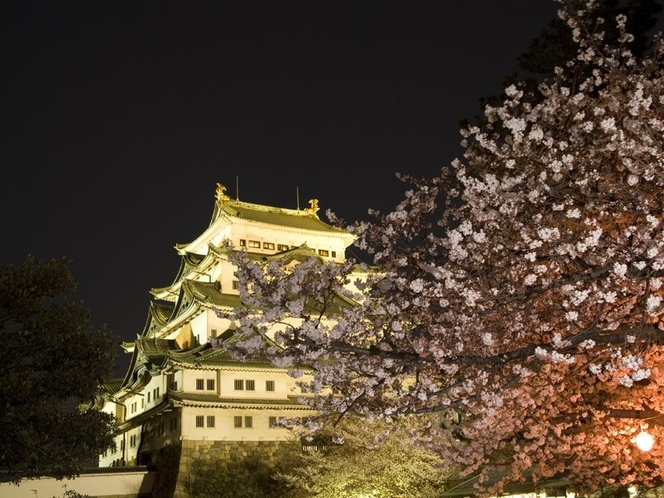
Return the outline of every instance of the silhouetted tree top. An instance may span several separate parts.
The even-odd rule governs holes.
[[[90,324],[90,313],[81,302],[71,300],[71,293],[76,289],[76,282],[69,269],[69,260],[59,259],[43,262],[29,256],[23,265],[0,268],[0,379],[0,399],[2,403],[0,414],[0,480],[12,481],[27,477],[46,475],[62,478],[75,475],[113,443],[114,418],[93,408],[91,403],[100,385],[112,372],[117,340],[102,327],[95,327]]]

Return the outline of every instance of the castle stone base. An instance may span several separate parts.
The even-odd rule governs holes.
[[[284,449],[285,442],[273,441],[215,441],[183,440],[180,446],[167,448],[159,452],[155,461],[158,471],[152,494],[153,498],[269,498],[275,495],[277,483],[271,477],[277,467],[280,449]]]

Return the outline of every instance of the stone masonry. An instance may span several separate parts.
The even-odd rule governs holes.
[[[284,443],[277,441],[214,441],[184,440],[181,447],[173,498],[266,498],[274,495],[271,491],[275,484],[271,477],[277,465],[277,452]],[[174,453],[170,455],[161,455],[158,467],[158,473],[176,470],[172,460],[178,456]],[[160,481],[166,482],[165,476],[160,476]],[[171,498],[158,496],[152,498]],[[161,492],[167,492],[165,486]]]

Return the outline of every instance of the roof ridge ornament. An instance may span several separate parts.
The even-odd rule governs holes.
[[[307,202],[309,202],[310,207],[306,209],[306,212],[315,216],[318,217],[316,213],[319,211],[319,200],[314,198],[315,199],[311,199]]]
[[[227,189],[225,186],[220,183],[216,183],[216,190],[215,194],[216,196],[216,200],[219,202],[224,202],[230,200],[230,197],[225,193]]]

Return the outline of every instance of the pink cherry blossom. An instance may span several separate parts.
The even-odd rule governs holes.
[[[661,285],[664,268],[664,45],[658,38],[650,54],[636,60],[625,45],[614,48],[602,45],[600,26],[590,25],[592,2],[581,2],[582,10],[563,10],[579,44],[578,56],[540,86],[541,98],[531,99],[519,85],[508,88],[503,104],[485,109],[486,126],[462,129],[466,153],[431,179],[403,177],[412,188],[391,214],[376,213],[376,222],[350,225],[358,246],[373,255],[375,267],[363,273],[351,263],[334,265],[311,260],[292,267],[237,258],[241,295],[246,306],[231,316],[238,324],[237,354],[266,354],[281,366],[301,369],[309,396],[303,399],[319,410],[322,419],[353,413],[370,419],[418,414],[430,418],[429,428],[414,435],[415,441],[439,452],[449,465],[458,465],[466,472],[482,471],[483,482],[491,469],[503,468],[507,479],[520,479],[527,469],[536,481],[565,471],[580,490],[594,490],[608,482],[651,485],[664,480],[664,402],[664,289]],[[646,418],[657,443],[647,455],[631,443]],[[591,75],[577,82],[580,73]]]

